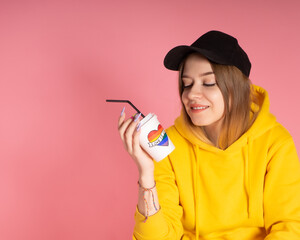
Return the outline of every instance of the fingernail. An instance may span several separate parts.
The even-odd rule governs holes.
[[[121,112],[121,116],[123,116],[125,110],[125,106],[124,106]]]
[[[139,122],[137,126],[136,132],[137,131],[138,132],[140,130],[141,126],[141,122]]]
[[[140,113],[136,115],[134,119],[134,123],[135,122],[138,120],[141,115],[141,113]]]

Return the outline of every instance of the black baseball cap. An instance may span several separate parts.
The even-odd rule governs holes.
[[[213,30],[208,32],[201,36],[193,43],[190,46],[186,45],[182,45],[175,47],[168,52],[164,59],[164,65],[167,69],[172,70],[179,70],[180,63],[190,54],[195,52],[199,53],[205,57],[212,62],[219,64],[228,65],[232,65],[238,68],[242,73],[248,77],[250,76],[251,63],[247,55],[243,49],[239,45],[237,39],[225,33],[218,31]]]

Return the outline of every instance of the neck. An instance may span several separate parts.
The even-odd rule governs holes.
[[[208,126],[206,126],[203,128],[208,138],[213,144],[214,146],[219,147],[219,139],[222,126],[222,121],[218,122]]]

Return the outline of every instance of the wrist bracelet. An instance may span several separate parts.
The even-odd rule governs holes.
[[[144,191],[148,191],[154,189],[156,187],[156,183],[154,180],[154,186],[150,188],[145,188],[141,185],[139,181],[137,182],[139,186],[139,187],[143,189]]]
[[[157,208],[155,204],[154,195],[152,189],[154,189],[156,187],[156,183],[154,180],[154,186],[150,188],[146,188],[142,187],[140,183],[139,182],[138,180],[138,184],[141,189],[142,189],[143,193],[143,199],[145,203],[146,207],[146,216],[144,222],[144,224],[147,220],[149,216],[149,205],[145,197],[145,193],[148,192],[150,192],[152,196],[153,204],[154,207],[157,212]]]

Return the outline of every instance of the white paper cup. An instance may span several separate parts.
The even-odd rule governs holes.
[[[170,154],[175,148],[169,137],[167,135],[165,131],[159,122],[156,115],[151,113],[149,113],[146,117],[141,120],[141,125],[140,144],[145,151],[156,161],[160,161]]]

